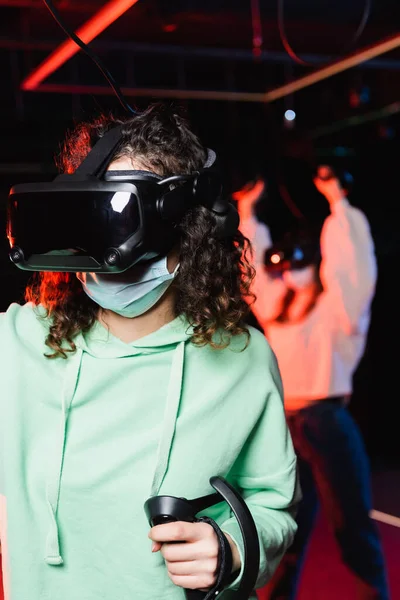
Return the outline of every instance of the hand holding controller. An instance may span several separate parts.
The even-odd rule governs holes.
[[[244,561],[242,576],[239,588],[235,594],[239,600],[247,600],[254,588],[258,574],[260,556],[258,536],[256,528],[250,512],[245,502],[232,486],[223,479],[218,477],[214,477],[209,481],[217,493],[191,500],[169,496],[159,496],[148,499],[145,504],[145,512],[151,527],[176,521],[192,523],[199,522],[205,522],[213,527],[219,542],[219,565],[216,584],[207,592],[189,589],[185,590],[187,600],[213,600],[233,579],[231,574],[232,568],[232,555],[229,542],[216,523],[210,519],[196,517],[197,514],[214,505],[223,501],[227,502],[237,519],[242,533],[244,544]]]

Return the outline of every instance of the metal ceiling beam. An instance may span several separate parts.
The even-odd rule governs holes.
[[[289,83],[271,90],[265,94],[264,101],[271,102],[296,92],[351,68],[355,67],[380,55],[400,47],[400,33],[397,34],[351,54],[342,59],[337,61],[307,75],[299,78]]]
[[[351,117],[335,122],[323,127],[318,128],[311,132],[310,137],[312,139],[317,139],[321,137],[333,134],[347,128],[364,125],[364,124],[384,119],[400,113],[400,102],[398,101],[390,104],[384,107],[364,114]]]
[[[244,102],[254,102],[258,103],[263,102],[265,93],[238,92],[234,91],[202,90],[159,88],[129,88],[121,88],[122,94],[126,97],[146,97],[169,98],[186,100],[190,99]],[[114,91],[108,86],[81,85],[67,84],[48,84],[44,83],[29,91],[48,93],[80,95],[92,95],[96,96],[105,95],[113,95]]]
[[[245,62],[254,61],[254,57],[251,50],[228,48],[220,48],[206,47],[151,44],[146,43],[103,41],[97,40],[91,43],[91,48],[95,51],[115,51],[128,52],[138,55],[158,55],[183,58],[207,58],[221,60],[233,60]],[[13,39],[0,36],[0,49],[28,51],[52,51],[60,43],[57,41],[33,39],[29,40]],[[359,68],[368,69],[400,70],[400,59],[373,59],[358,65]],[[274,51],[263,51],[257,61],[276,63],[294,63],[286,52]],[[308,62],[317,65],[333,61],[338,57],[317,54],[304,54],[304,59]]]
[[[76,34],[84,43],[88,44],[137,2],[139,0],[109,0],[98,12],[81,27],[77,30]],[[72,39],[68,39],[56,49],[56,50],[25,78],[21,85],[21,89],[26,90],[33,90],[55,71],[59,68],[73,56],[80,51],[79,47]]]

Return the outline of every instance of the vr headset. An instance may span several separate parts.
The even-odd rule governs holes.
[[[118,273],[125,271],[137,263],[165,256],[180,239],[179,225],[187,212],[197,206],[202,206],[210,210],[216,219],[217,233],[222,239],[234,236],[239,226],[239,216],[233,205],[223,198],[221,178],[216,166],[216,154],[210,149],[203,169],[188,175],[176,175],[164,178],[148,171],[106,171],[122,140],[122,126],[117,126],[106,133],[93,147],[86,158],[74,173],[58,175],[53,182],[15,185],[10,191],[8,202],[7,235],[11,248],[9,255],[11,261],[23,270],[35,271]]]
[[[299,234],[286,236],[282,242],[275,244],[265,252],[264,259],[264,263],[266,270],[273,274],[280,274],[286,270],[298,270],[306,267],[312,264],[317,264],[320,260],[320,251],[319,242],[312,235]]]
[[[312,264],[318,264],[321,259],[319,238],[310,227],[303,227],[296,231],[288,233],[281,242],[275,244],[265,252],[264,259],[264,263],[266,270],[272,274],[280,274],[286,270],[296,270],[304,268]],[[349,172],[342,170],[337,170],[330,166],[322,166],[314,168],[314,176],[326,181],[334,179],[338,179],[341,187],[347,194],[351,193],[353,185],[353,177]]]

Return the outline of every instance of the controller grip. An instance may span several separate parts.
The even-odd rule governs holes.
[[[151,526],[155,526],[177,521],[194,522],[196,514],[196,508],[184,498],[177,498],[169,496],[156,496],[147,500],[144,507],[145,513]],[[207,594],[198,590],[185,590],[185,594],[186,600],[203,600]]]
[[[316,174],[317,177],[323,181],[329,181],[337,177],[337,175],[333,168],[330,166],[324,166],[318,168]]]
[[[194,522],[198,513],[222,501],[226,502],[235,516],[240,528],[244,545],[244,561],[242,577],[239,587],[234,593],[238,600],[247,600],[254,590],[258,574],[260,559],[260,550],[257,530],[251,513],[245,501],[231,485],[221,477],[211,477],[210,482],[216,493],[191,500],[169,496],[157,496],[147,499],[144,508],[150,526],[176,521]],[[186,600],[208,600],[215,599],[222,590],[220,586],[222,582],[218,582],[210,592],[201,592],[197,590],[185,590]]]
[[[144,506],[146,516],[151,526],[154,526],[171,522],[177,521],[194,522],[196,514],[195,510],[189,501],[184,498],[178,498],[170,496],[155,496],[147,500]]]

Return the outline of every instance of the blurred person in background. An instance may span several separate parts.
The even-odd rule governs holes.
[[[265,182],[261,180],[235,193],[241,220],[241,232],[253,243],[256,272],[253,290],[256,296],[253,312],[276,354],[283,381],[286,416],[297,455],[303,497],[297,517],[298,529],[295,540],[265,591],[271,600],[295,598],[319,503],[322,507],[339,545],[343,561],[357,579],[358,598],[365,600],[388,600],[389,596],[384,558],[377,529],[369,514],[372,507],[369,464],[361,434],[347,407],[352,391],[352,378],[364,352],[370,319],[370,308],[375,291],[377,269],[374,246],[368,221],[361,211],[350,205],[344,189],[330,167],[320,166],[314,180],[317,189],[328,201],[331,213],[325,221],[320,234],[316,236],[304,229],[286,235],[281,243],[273,245],[269,228],[255,217],[255,207],[265,188]]]

